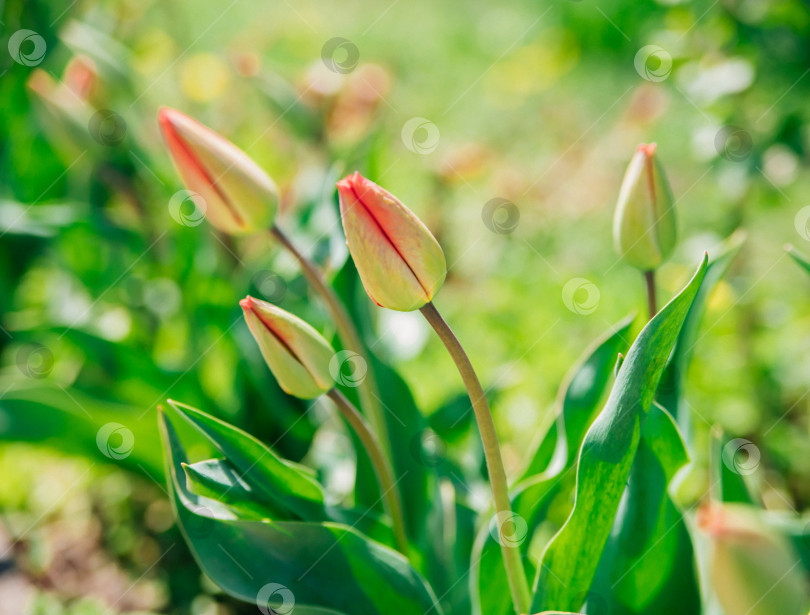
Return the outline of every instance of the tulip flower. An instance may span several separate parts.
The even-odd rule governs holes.
[[[383,307],[399,311],[413,311],[429,303],[442,285],[446,276],[446,261],[441,247],[425,225],[405,206],[395,196],[357,173],[337,182],[342,221],[348,247],[366,291],[375,303]]]
[[[281,388],[288,394],[304,399],[312,399],[330,391],[334,386],[334,381],[330,374],[329,365],[334,353],[330,344],[311,326],[297,317],[267,302],[248,296],[240,302],[248,326],[268,366],[276,378]]]
[[[269,303],[248,296],[240,302],[248,326],[268,366],[273,373],[282,389],[288,394],[304,399],[313,399],[325,393],[332,399],[348,423],[356,432],[369,456],[381,487],[382,498],[390,515],[397,544],[402,553],[407,553],[408,546],[400,498],[393,476],[393,471],[384,454],[378,439],[355,406],[336,388],[329,368],[334,352],[330,344],[311,326],[297,317]]]
[[[710,543],[710,568],[711,584],[725,612],[731,614],[762,615],[806,615],[810,606],[810,597],[805,586],[799,555],[786,537],[764,523],[759,511],[744,505],[714,503],[700,510],[697,519],[699,528],[708,535]]]
[[[219,230],[232,234],[243,234],[267,229],[274,219],[279,200],[277,187],[270,177],[246,154],[232,143],[210,129],[178,111],[170,108],[162,108],[159,112],[158,119],[171,156],[178,171],[187,187],[201,196],[205,203],[205,216]]]
[[[630,163],[623,179],[617,204],[613,230],[616,249],[626,262],[644,271],[656,270],[671,254],[676,242],[676,226],[672,195],[662,167],[655,156],[656,144],[640,144]]]

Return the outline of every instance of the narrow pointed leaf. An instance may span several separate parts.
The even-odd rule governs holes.
[[[543,438],[524,473],[524,477],[530,477],[541,473],[554,474],[570,464],[575,458],[584,435],[598,409],[606,388],[611,379],[618,355],[629,347],[628,334],[633,321],[632,317],[623,320],[590,347],[569,374],[560,391],[562,400],[560,411],[557,418]]]
[[[239,513],[240,518],[261,519],[285,519],[288,515],[284,510],[274,506],[270,498],[263,498],[246,482],[242,479],[238,470],[225,459],[211,459],[193,464],[183,464],[188,490],[197,495],[216,500],[227,505]]]
[[[652,609],[659,615],[678,615],[683,612],[696,612],[700,610],[700,599],[691,540],[681,514],[669,498],[668,487],[674,476],[689,460],[687,450],[672,418],[661,406],[654,403],[643,426],[642,436],[628,484],[612,533],[601,559],[594,592],[607,601],[615,600],[619,602],[612,610],[630,609],[640,613]]]
[[[327,518],[322,489],[311,475],[299,466],[280,458],[274,451],[246,432],[184,404],[170,400],[169,404],[211,442],[241,474],[241,478],[265,498],[276,502],[277,506],[286,510],[294,517],[309,520],[323,520]]]
[[[794,246],[791,245],[786,247],[786,251],[792,258],[805,272],[810,273],[810,259],[802,253],[797,250]]]
[[[393,550],[369,539],[351,527],[336,523],[289,522],[238,520],[224,504],[194,494],[184,486],[183,465],[189,461],[173,426],[165,415],[161,415],[161,428],[166,456],[170,494],[181,529],[200,567],[216,584],[233,597],[268,610],[275,606],[277,611],[308,615],[342,614],[349,615],[387,615],[392,612],[419,615],[432,611],[439,613],[432,591],[402,556]],[[270,599],[283,597],[283,611]]]
[[[717,255],[710,259],[703,282],[688,313],[671,358],[659,385],[656,400],[674,416],[688,441],[691,428],[691,422],[688,409],[683,406],[683,392],[685,377],[694,348],[697,342],[700,327],[711,293],[726,274],[745,241],[745,234],[735,232],[720,245]]]
[[[512,503],[513,511],[526,521],[528,532],[533,532],[540,518],[545,517],[550,501],[573,488],[573,471],[568,478],[564,475],[574,461],[583,437],[595,416],[612,376],[617,355],[629,346],[628,335],[633,318],[627,318],[619,323],[587,349],[561,387],[559,397],[562,401],[558,416],[535,449],[522,480],[513,488]],[[491,533],[489,525],[479,529],[473,549],[472,561],[478,563],[471,569],[474,614],[508,615],[513,608],[502,597],[508,590],[500,546]],[[525,552],[531,541],[529,535],[520,546]],[[528,557],[526,563],[530,575],[534,568]]]
[[[664,368],[705,274],[707,262],[706,257],[688,285],[647,324],[634,343],[620,369],[606,406],[586,434],[579,456],[574,509],[566,522],[547,548],[539,566],[535,584],[534,611],[552,608],[574,610],[580,609],[591,585],[604,547],[609,535],[632,465],[641,435],[642,423],[651,405]]]

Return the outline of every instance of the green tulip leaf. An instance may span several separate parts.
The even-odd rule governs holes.
[[[688,441],[691,428],[691,417],[683,399],[683,390],[687,370],[695,346],[698,341],[699,327],[712,292],[720,280],[724,277],[745,241],[745,233],[738,232],[733,234],[720,245],[717,255],[710,259],[703,282],[693,302],[677,340],[674,351],[660,382],[656,396],[657,401],[674,416]]]
[[[794,246],[791,245],[786,247],[787,252],[798,265],[808,273],[810,273],[810,259],[802,253],[797,250]]]
[[[633,319],[627,317],[590,346],[570,372],[560,389],[560,409],[556,419],[535,449],[522,480],[513,488],[512,503],[513,510],[526,524],[527,535],[534,530],[537,519],[545,517],[551,500],[573,489],[573,473],[569,473],[584,435],[595,417],[612,376],[617,355],[629,346],[627,338]],[[501,549],[488,524],[478,531],[471,560],[478,563],[472,567],[473,609],[474,614],[507,615],[512,611],[511,605],[502,599],[502,593],[508,594],[509,589],[503,565]],[[525,538],[520,547],[526,552],[531,541]],[[531,560],[527,557],[526,566],[531,569]]]
[[[291,517],[307,520],[323,520],[327,518],[322,489],[309,471],[301,466],[284,460],[256,438],[241,430],[191,407],[169,399],[170,406],[181,416],[191,423],[241,474],[241,478],[266,500],[274,502],[277,509],[286,510]]]
[[[593,590],[605,600],[617,600],[622,607],[610,607],[614,611],[630,608],[632,612],[655,612],[661,615],[677,615],[683,612],[699,612],[700,600],[691,541],[682,516],[669,497],[668,487],[677,472],[688,463],[689,457],[684,443],[672,417],[659,404],[653,404],[643,425],[641,439],[623,501],[615,520],[613,531],[602,556]]]
[[[368,538],[352,527],[343,524],[299,521],[241,520],[228,505],[192,493],[185,485],[183,466],[189,461],[173,424],[166,415],[161,414],[161,430],[165,449],[170,494],[180,527],[195,558],[204,572],[228,594],[243,601],[256,604],[262,612],[291,613],[310,615],[340,614],[353,615],[380,615],[392,612],[419,615],[432,611],[440,612],[432,591],[401,554]]]
[[[641,436],[643,422],[653,401],[659,381],[706,271],[707,261],[705,256],[698,270],[688,285],[645,326],[629,351],[620,369],[605,407],[587,432],[579,454],[575,501],[571,515],[544,552],[535,581],[534,610],[541,610],[553,608],[575,610],[581,607],[593,580],[602,552],[607,541],[630,473]]]
[[[250,484],[243,480],[236,468],[225,459],[213,459],[191,464],[182,464],[185,472],[188,490],[196,495],[216,500],[234,509],[242,519],[283,519],[287,517],[286,511],[275,506],[270,498],[263,498]]]
[[[529,485],[540,477],[555,476],[574,462],[581,443],[588,428],[595,418],[606,389],[613,376],[613,369],[619,354],[625,351],[630,342],[626,339],[634,318],[626,318],[591,346],[572,370],[560,390],[561,404],[557,418],[543,437],[523,474],[526,481],[525,486],[517,486],[521,492],[529,489]]]

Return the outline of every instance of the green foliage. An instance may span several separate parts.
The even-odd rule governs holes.
[[[374,614],[395,611],[415,614],[438,608],[435,597],[404,557],[367,537],[349,525],[326,521],[326,512],[316,513],[319,490],[307,474],[277,460],[267,448],[261,457],[250,457],[261,467],[245,479],[255,490],[274,494],[290,508],[260,520],[243,520],[224,502],[194,494],[186,484],[184,468],[189,460],[170,419],[161,414],[162,432],[167,454],[167,466],[173,503],[188,543],[203,570],[223,589],[237,598],[281,612],[294,608],[304,613],[332,612]],[[241,469],[249,454],[239,449],[246,444],[250,447],[250,437],[198,411],[177,405],[176,409],[223,453],[228,461]],[[286,476],[289,482],[279,483],[274,471]],[[295,510],[303,512],[304,518],[295,514]],[[288,587],[296,587],[295,595]]]
[[[622,364],[608,402],[588,431],[583,442],[578,461],[575,505],[568,520],[546,549],[538,569],[533,607],[536,611],[551,608],[579,609],[586,600],[604,546],[608,539],[641,437],[642,426],[655,396],[657,386],[675,342],[705,274],[708,259],[706,257],[689,285],[654,317],[642,331]]]
[[[756,523],[789,540],[805,582],[810,576],[810,441],[806,436],[808,286],[806,207],[810,21],[803,3],[618,2],[597,11],[587,3],[557,3],[548,10],[524,1],[466,11],[450,4],[423,2],[339,6],[318,0],[304,7],[248,0],[227,6],[184,0],[172,4],[9,0],[3,4],[4,46],[15,31],[31,28],[48,44],[41,65],[26,66],[2,49],[0,138],[0,533],[2,578],[29,583],[32,613],[82,615],[108,611],[255,614],[260,590],[275,582],[293,592],[297,613],[434,612],[512,615],[499,538],[516,542],[529,578],[537,579],[535,607],[605,615],[727,615],[715,596],[710,536],[698,516],[709,504],[745,505]],[[154,117],[163,104],[186,110],[247,150],[282,188],[280,224],[324,273],[361,331],[391,438],[390,458],[404,510],[409,552],[399,555],[368,454],[327,402],[306,403],[283,394],[242,324],[237,301],[247,293],[269,300],[308,321],[342,350],[332,319],[288,255],[265,235],[236,239],[215,232],[174,200],[182,187],[159,139]],[[506,463],[514,522],[505,535],[487,497],[487,470],[470,403],[441,347],[412,319],[391,317],[370,303],[345,248],[334,192],[335,180],[356,168],[395,193],[436,233],[451,267],[438,303],[463,341],[486,389]],[[609,228],[623,168],[638,140],[657,141],[677,205],[679,246],[657,273],[659,296],[678,292],[695,255],[716,244],[698,290],[693,284],[630,344],[636,329],[624,320],[589,347],[567,378],[563,377],[582,349],[608,325],[641,305],[638,274],[613,262]],[[359,48],[359,64],[346,73],[330,72],[322,48],[337,32]],[[415,152],[402,128],[420,115],[441,132],[435,152]],[[586,314],[566,304],[564,285],[580,276],[596,284],[600,298]],[[660,46],[673,61],[662,81],[647,79],[636,58],[646,45]],[[520,224],[508,230],[483,216],[491,199],[511,199]],[[121,600],[74,597],[106,585],[110,568],[122,573]],[[111,140],[92,128],[97,113],[110,111],[126,129]],[[73,560],[59,549],[74,534],[99,539]],[[92,86],[84,92],[77,60],[91,66]],[[59,564],[80,560],[96,567],[98,575]],[[340,383],[341,390],[361,407],[354,383]],[[284,607],[283,593],[268,597],[270,607]],[[78,590],[63,577],[88,577]],[[167,484],[177,521],[162,491]]]

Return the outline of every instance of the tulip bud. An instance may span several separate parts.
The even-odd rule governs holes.
[[[268,175],[245,153],[223,137],[177,110],[164,108],[159,111],[158,119],[171,156],[177,169],[188,189],[200,194],[205,203],[205,215],[212,224],[221,231],[233,234],[242,234],[266,229],[273,221],[279,202],[277,187]]]
[[[380,306],[399,311],[413,311],[430,302],[443,283],[446,276],[446,261],[441,247],[425,225],[393,195],[357,173],[337,182],[342,221],[348,247],[367,293]]]
[[[622,258],[631,265],[645,271],[655,270],[669,257],[676,243],[676,225],[672,194],[662,167],[655,156],[656,144],[640,144],[630,163],[623,179],[616,208],[613,231],[616,249]]]
[[[288,394],[304,399],[310,399],[320,396],[334,387],[334,381],[330,374],[329,365],[334,353],[329,343],[311,326],[297,317],[269,303],[248,296],[240,302],[248,326],[268,366],[276,378],[281,388]]]
[[[701,530],[708,534],[710,543],[710,568],[711,584],[725,612],[729,614],[763,615],[806,615],[810,606],[810,597],[805,586],[799,556],[787,538],[765,524],[760,512],[748,506],[737,504],[712,504],[698,512],[697,522]]]

